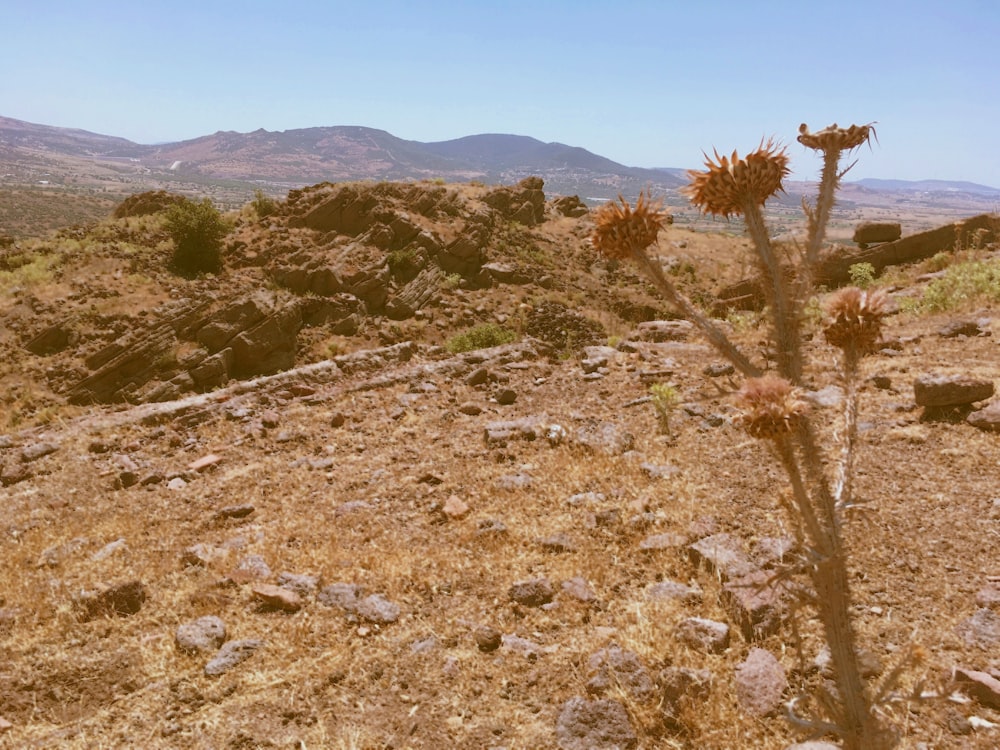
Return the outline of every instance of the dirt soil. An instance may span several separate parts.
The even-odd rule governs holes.
[[[782,501],[789,491],[777,460],[734,422],[737,377],[725,374],[718,356],[681,325],[669,337],[651,334],[644,320],[667,317],[649,288],[630,270],[599,260],[588,247],[589,219],[551,215],[533,229],[508,224],[487,249],[489,257],[529,276],[507,282],[446,284],[420,315],[396,322],[369,314],[353,336],[302,328],[294,368],[157,403],[67,405],[63,390],[98,344],[112,341],[162,301],[226,296],[236,285],[268,285],[268,257],[286,245],[266,240],[285,220],[241,219],[222,275],[187,281],[165,271],[157,226],[123,218],[20,249],[63,258],[60,272],[2,293],[5,413],[0,424],[0,747],[141,748],[553,748],[614,746],[591,738],[572,745],[565,713],[571,699],[610,700],[625,709],[624,746],[644,748],[781,748],[809,737],[783,718],[783,704],[824,681],[820,631],[808,608],[780,612],[772,628],[745,636],[725,588],[727,573],[690,549],[699,540],[725,533],[752,569],[770,571],[797,553]],[[1000,743],[1000,710],[994,697],[970,695],[951,680],[955,667],[1000,675],[999,437],[965,423],[963,414],[927,415],[914,401],[913,380],[926,373],[961,374],[996,382],[1000,328],[993,304],[941,314],[895,314],[888,319],[885,348],[865,360],[856,494],[863,502],[847,523],[856,621],[872,686],[904,664],[900,682],[880,711],[907,748],[994,748]],[[746,273],[745,239],[668,227],[658,249],[687,291],[707,307],[714,289]],[[555,303],[601,325],[608,348],[588,349],[554,334],[454,355],[441,345],[472,325],[489,321],[523,332],[533,311]],[[816,334],[807,345],[808,379],[826,435],[836,436],[840,411],[834,350]],[[777,706],[756,714],[735,675],[755,647],[768,651],[785,671]],[[202,651],[180,635],[203,617],[217,617],[245,660],[205,673],[223,639],[210,634]],[[23,343],[71,310],[81,311],[74,344],[46,356],[29,353]],[[766,330],[749,313],[723,322],[755,361],[765,364]],[[690,617],[727,625],[728,641],[711,648],[681,635]],[[673,384],[680,396],[665,435],[648,390],[656,382]],[[914,295],[926,282],[917,268],[898,270],[901,293]],[[979,320],[978,335],[943,337],[942,328],[957,320]],[[703,688],[678,691],[674,677],[702,669]],[[413,219],[446,241],[450,218]],[[313,248],[304,230],[288,230],[298,250]],[[665,595],[667,581],[682,585],[683,595]]]

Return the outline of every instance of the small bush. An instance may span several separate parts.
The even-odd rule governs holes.
[[[174,269],[182,275],[193,275],[218,272],[222,265],[221,252],[222,240],[229,231],[228,224],[208,198],[200,202],[185,200],[172,206],[166,211],[165,227],[175,246],[172,262]]]
[[[515,341],[518,335],[511,330],[494,323],[484,323],[454,336],[447,341],[446,348],[453,353],[459,353],[497,346]]]
[[[876,270],[872,264],[867,262],[862,262],[851,265],[848,270],[852,285],[856,286],[862,289],[866,289],[874,283]]]
[[[661,433],[670,436],[670,419],[680,399],[680,394],[677,388],[671,384],[657,383],[650,387],[652,403],[656,412]]]
[[[255,196],[251,204],[258,218],[264,218],[273,215],[277,210],[278,206],[276,201],[272,198],[264,193],[260,188],[255,191]]]
[[[940,312],[952,310],[969,303],[990,302],[1000,302],[1000,261],[995,260],[962,263],[948,268],[945,275],[930,282],[919,303],[919,309],[928,312]]]

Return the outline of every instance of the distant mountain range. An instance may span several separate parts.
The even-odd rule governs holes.
[[[581,148],[559,143],[546,143],[527,136],[503,134],[473,135],[453,140],[427,143],[400,139],[383,130],[357,126],[320,127],[273,132],[261,129],[247,134],[227,131],[175,143],[143,145],[121,138],[79,130],[35,124],[0,116],[0,177],[0,181],[48,175],[75,177],[86,163],[117,169],[118,173],[140,174],[169,180],[250,182],[285,188],[326,181],[369,179],[402,180],[410,179],[477,180],[487,183],[512,183],[532,174],[542,176],[549,194],[579,194],[583,199],[602,200],[621,194],[632,197],[644,188],[670,195],[687,182],[684,168],[631,168]],[[885,192],[963,193],[980,199],[1000,197],[998,189],[966,182],[881,180],[865,179],[852,184],[858,189]]]

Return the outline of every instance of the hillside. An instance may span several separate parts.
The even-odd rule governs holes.
[[[0,742],[15,747],[246,747],[781,748],[803,737],[782,717],[780,704],[827,679],[816,623],[784,597],[746,586],[799,554],[781,508],[784,479],[773,456],[739,428],[733,392],[739,381],[683,321],[676,321],[630,266],[600,258],[590,245],[591,217],[578,201],[549,197],[537,177],[512,186],[389,182],[320,184],[293,191],[277,205],[247,205],[231,215],[220,274],[186,279],[168,269],[171,246],[160,211],[171,196],[145,195],[118,206],[118,218],[0,247],[0,491],[4,508],[0,594]],[[939,413],[916,406],[913,381],[925,375],[962,376],[993,393],[997,356],[996,230],[987,228],[915,265],[887,269],[880,281],[901,311],[890,317],[881,350],[865,361],[857,495],[865,502],[848,526],[858,624],[869,679],[884,679],[918,647],[884,711],[908,747],[993,748],[1000,723],[996,694],[951,682],[956,666],[1000,677],[995,538],[1000,520],[992,468],[1000,461],[996,434],[964,420],[972,407]],[[661,234],[655,253],[678,285],[707,311],[721,287],[746,273],[745,239],[672,225]],[[834,423],[842,397],[828,365],[834,354],[809,320],[808,381],[821,424]],[[734,312],[721,322],[756,363],[766,364],[768,337],[755,312]],[[659,382],[677,394],[665,430],[649,388]]]

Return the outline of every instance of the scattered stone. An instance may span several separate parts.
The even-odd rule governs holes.
[[[184,550],[181,557],[181,561],[182,565],[187,566],[206,567],[214,562],[224,558],[228,555],[228,550],[221,549],[204,543],[197,543]]]
[[[657,480],[670,477],[678,473],[679,469],[675,466],[668,464],[655,464],[648,462],[644,462],[639,465],[641,470],[649,479]]]
[[[583,446],[611,455],[619,455],[633,449],[635,444],[635,436],[611,422],[592,422],[578,428],[574,436],[575,442]]]
[[[782,703],[782,696],[788,685],[784,668],[770,651],[754,647],[743,662],[737,666],[735,676],[737,698],[741,706],[750,713],[760,716],[766,716],[775,712]]]
[[[977,593],[976,598],[976,604],[982,607],[994,610],[1000,609],[1000,583],[991,582]]]
[[[581,577],[575,577],[562,582],[561,587],[562,592],[568,596],[578,601],[586,603],[594,601],[596,597],[595,593],[585,578]]]
[[[470,505],[454,494],[448,497],[441,508],[441,512],[449,519],[457,520],[466,516],[470,510]]]
[[[638,746],[638,738],[624,706],[614,700],[602,699],[591,701],[581,697],[574,697],[564,703],[557,720],[556,737],[560,750],[628,750]]]
[[[135,580],[109,586],[100,591],[83,594],[78,601],[81,612],[81,620],[88,621],[99,617],[115,615],[123,617],[135,614],[139,611],[146,600],[147,594],[145,587],[141,581]]]
[[[512,405],[517,399],[517,393],[510,388],[499,391],[495,397],[498,404],[501,405]]]
[[[252,554],[244,557],[237,564],[237,568],[228,577],[236,583],[247,583],[256,580],[264,580],[271,577],[272,571],[262,556],[257,554]]]
[[[649,536],[643,539],[639,544],[639,549],[645,551],[654,551],[675,549],[686,544],[688,540],[686,536],[673,532],[666,532]]]
[[[400,615],[400,607],[379,594],[373,594],[363,599],[356,604],[354,611],[358,616],[371,623],[381,625],[396,622]]]
[[[937,375],[929,374],[918,377],[914,382],[914,391],[916,403],[920,406],[935,407],[963,406],[988,399],[994,394],[994,387],[991,381],[966,375]]]
[[[481,406],[475,402],[468,401],[459,405],[458,410],[460,413],[471,416],[475,416],[483,412],[483,410]]]
[[[547,578],[544,577],[520,581],[513,583],[508,592],[509,598],[513,601],[528,607],[539,607],[552,601],[555,593],[551,581]]]
[[[722,605],[739,628],[746,642],[754,642],[778,631],[787,616],[793,593],[792,584],[786,579],[776,580],[771,572],[764,571],[756,571],[745,576],[732,579],[724,585],[721,597]]]
[[[843,389],[835,385],[830,385],[819,390],[813,391],[806,391],[803,397],[817,407],[822,408],[831,408],[840,406],[844,398],[844,393]]]
[[[280,587],[293,591],[304,598],[312,596],[319,587],[319,577],[310,575],[298,574],[287,572],[283,572],[279,574],[277,581]]]
[[[596,652],[590,656],[588,663],[591,676],[586,685],[588,694],[602,694],[610,688],[622,688],[636,699],[642,701],[652,698],[656,690],[654,683],[648,671],[637,654],[631,651],[621,649],[616,643]]]
[[[979,319],[977,320],[958,320],[949,322],[939,329],[938,336],[945,338],[956,338],[960,336],[986,336],[990,335],[990,319]]]
[[[336,412],[331,415],[330,420],[330,426],[335,429],[342,427],[346,422],[346,415],[341,412]]]
[[[687,585],[674,581],[666,580],[647,586],[645,594],[647,599],[651,601],[665,601],[678,600],[684,603],[696,604],[702,600],[703,592],[700,587]]]
[[[255,511],[255,507],[251,504],[241,504],[237,505],[227,506],[217,511],[214,515],[214,520],[237,519],[245,518],[250,515]]]
[[[542,652],[542,648],[535,642],[519,636],[511,634],[504,634],[501,639],[501,644],[504,649],[518,654],[532,661],[536,660]]]
[[[735,367],[729,363],[714,363],[707,366],[703,369],[703,372],[707,377],[714,378],[734,375],[735,371]]]
[[[875,388],[882,390],[890,390],[892,387],[892,382],[890,377],[886,375],[876,374],[867,379],[870,381]]]
[[[757,567],[744,552],[740,541],[728,533],[717,533],[703,538],[688,547],[692,558],[697,562],[703,563],[711,570],[719,574],[724,581],[729,579],[740,578],[756,571]]]
[[[661,343],[671,341],[685,341],[694,330],[693,324],[685,320],[655,320],[640,322],[629,338],[656,343]]]
[[[356,609],[363,589],[355,584],[341,582],[332,584],[322,588],[317,597],[317,601],[324,605],[341,609],[353,613]]]
[[[763,568],[770,568],[783,563],[790,554],[796,550],[797,544],[795,538],[787,535],[782,537],[761,537],[754,546],[754,561]]]
[[[168,482],[167,483],[167,489],[175,492],[179,490],[183,490],[188,485],[185,481],[179,477],[175,477]]]
[[[90,558],[92,562],[99,562],[111,556],[116,552],[127,548],[126,542],[124,538],[120,538],[109,543],[93,554]]]
[[[8,731],[14,727],[14,724],[4,718],[0,715],[0,735]]]
[[[33,475],[30,469],[26,464],[19,463],[0,465],[0,483],[4,486],[12,486],[26,480],[30,479]]]
[[[276,411],[272,409],[264,411],[261,417],[261,423],[264,428],[271,429],[278,427],[281,422],[280,414]]]
[[[205,616],[178,626],[175,636],[175,642],[178,648],[189,653],[206,652],[212,652],[219,648],[226,640],[226,627],[222,620],[216,616]]]
[[[44,442],[41,442],[26,446],[21,451],[20,458],[23,463],[31,463],[43,457],[56,452],[60,447],[56,444]]]
[[[984,672],[959,668],[954,670],[954,680],[967,693],[981,704],[1000,711],[1000,680]]]
[[[198,472],[202,472],[222,461],[222,457],[216,454],[208,454],[190,463],[187,468],[192,471]]]
[[[539,539],[538,542],[544,550],[551,552],[559,553],[572,552],[579,548],[576,542],[567,534],[563,532],[559,532],[548,537]]]
[[[484,430],[484,438],[487,445],[502,445],[513,439],[532,441],[538,438],[545,420],[538,417],[528,417],[516,420],[498,421],[487,423]]]
[[[474,631],[474,639],[480,651],[486,653],[494,651],[500,647],[502,640],[502,634],[495,629],[487,625],[481,625]]]
[[[524,489],[530,486],[533,482],[533,478],[528,474],[524,472],[517,472],[519,473],[503,475],[497,478],[496,483],[497,487],[504,490],[513,490]]]
[[[257,639],[245,639],[225,643],[213,659],[206,664],[203,672],[208,676],[217,676],[223,674],[248,659],[264,645],[264,641]]]
[[[1000,432],[1000,401],[994,401],[982,409],[970,413],[967,418],[967,422],[971,425],[979,429],[990,432]]]
[[[301,609],[303,605],[302,598],[293,590],[270,584],[256,584],[251,589],[251,595],[266,609],[290,612],[296,612]]]
[[[681,621],[674,631],[674,636],[681,642],[690,647],[703,652],[718,654],[726,650],[730,641],[730,630],[728,624],[703,618],[691,617]]]
[[[490,379],[490,374],[487,368],[483,367],[479,367],[471,372],[465,379],[465,384],[469,386],[476,386],[484,384]]]
[[[603,493],[595,492],[584,492],[575,494],[566,499],[566,504],[573,506],[577,506],[587,504],[597,504],[605,501],[606,497]]]
[[[477,530],[477,534],[481,536],[494,535],[499,536],[507,533],[507,527],[503,522],[497,519],[483,519],[479,524]]]
[[[956,627],[956,631],[970,646],[976,646],[985,650],[991,649],[1000,643],[1000,615],[990,609],[980,608],[972,616],[961,621]]]

